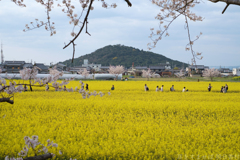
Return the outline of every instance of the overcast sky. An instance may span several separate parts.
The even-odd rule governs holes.
[[[55,8],[51,14],[51,18],[55,23],[57,34],[50,37],[50,33],[41,28],[27,32],[23,32],[24,27],[36,18],[46,21],[46,15],[44,7],[31,0],[25,0],[27,7],[23,8],[17,6],[9,0],[2,0],[0,3],[0,39],[3,44],[3,49],[5,60],[22,60],[28,62],[33,61],[39,63],[44,63],[48,65],[52,62],[54,63],[72,58],[72,47],[63,50],[64,42],[67,43],[71,38],[72,25],[69,25],[69,21],[65,14],[61,12],[60,8]],[[128,7],[124,0],[110,0],[107,2],[116,2],[118,6],[114,9],[103,9],[99,1],[95,1],[93,5],[95,9],[90,14],[89,19],[88,30],[91,35],[82,34],[76,41],[76,57],[90,53],[107,45],[112,45],[119,44],[145,50],[147,51],[147,44],[152,41],[149,38],[150,32],[150,28],[157,27],[159,22],[154,17],[159,13],[160,8],[154,5],[148,0],[131,0],[133,7]],[[231,66],[240,65],[240,7],[230,5],[224,14],[220,14],[226,5],[220,2],[216,4],[208,1],[203,1],[205,2],[195,7],[194,12],[205,18],[202,22],[190,22],[191,36],[196,37],[201,31],[203,34],[200,39],[193,46],[195,51],[202,52],[203,59],[196,62],[200,64],[211,66]],[[184,20],[181,18],[172,24],[169,30],[170,37],[164,37],[163,40],[159,41],[156,47],[151,51],[155,53],[161,54],[172,59],[181,61],[186,63],[191,62],[191,53],[184,50],[188,41],[187,32],[184,28]]]

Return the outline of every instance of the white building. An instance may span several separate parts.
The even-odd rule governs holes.
[[[100,71],[101,70],[100,67],[101,69],[101,64],[92,64],[94,63],[90,64],[88,63],[88,59],[84,59],[84,64],[82,64],[82,67],[87,67],[85,68],[89,67],[95,70],[96,71]]]
[[[240,76],[240,68],[233,68],[232,72],[234,76],[235,75]]]

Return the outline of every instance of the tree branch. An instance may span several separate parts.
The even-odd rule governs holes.
[[[226,6],[222,12],[223,15],[224,13],[230,4],[229,5],[228,2]]]
[[[221,2],[225,2],[227,4],[223,11],[222,12],[223,15],[224,13],[230,4],[237,5],[239,5],[240,7],[240,0],[208,0],[214,3]]]
[[[0,104],[2,102],[6,102],[12,104],[14,104],[14,101],[12,100],[9,99],[11,98],[0,98]]]
[[[24,158],[23,160],[45,160],[49,158],[53,158],[52,157],[51,153],[46,154],[33,157]]]
[[[130,1],[129,0],[125,0],[129,7],[133,6],[132,5]]]
[[[73,46],[73,52],[72,63],[73,63],[75,52],[75,44],[76,43],[72,42]]]
[[[240,7],[240,0],[208,0],[214,3],[220,2],[224,2],[228,4],[239,5]]]
[[[92,6],[93,0],[91,0],[90,3],[90,5],[89,5],[87,13],[84,19],[83,24],[77,35],[66,45],[62,48],[64,49],[66,48],[71,44],[73,44],[74,50],[75,52],[75,46],[74,42],[78,37],[81,33],[87,21],[90,11]],[[73,54],[73,60],[74,58],[74,52]]]

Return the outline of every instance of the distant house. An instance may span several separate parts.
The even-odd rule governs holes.
[[[168,62],[164,63],[158,63],[160,64],[157,66],[162,66],[163,67],[167,70],[171,69],[170,63]]]
[[[160,74],[164,71],[166,70],[165,66],[161,65],[163,66],[149,66],[150,70],[158,74]]]
[[[33,67],[32,63],[25,63],[23,66],[23,68],[28,68],[32,69]]]
[[[219,70],[218,68],[219,72],[224,73],[232,73],[232,71],[228,68],[219,68]]]
[[[57,67],[55,68],[59,71],[66,71],[66,67],[67,69],[66,65],[65,65],[61,63],[57,63],[56,65],[53,65]]]
[[[100,68],[100,72],[104,73],[108,73],[109,67],[110,66],[101,66]]]
[[[41,69],[38,69],[38,73],[43,74],[48,74],[49,72],[48,68],[49,70],[49,68],[42,63],[35,63],[34,66],[36,66]]]
[[[202,73],[205,69],[209,69],[209,67],[208,66],[200,65],[188,65],[190,66],[186,67],[186,72],[193,72],[194,71],[199,74],[203,74]]]
[[[73,74],[78,74],[78,72],[80,72],[82,70],[87,69],[87,71],[91,72],[91,68],[89,67],[75,66],[76,67],[71,67],[67,68],[67,71],[72,73]]]
[[[25,63],[25,61],[6,61],[2,64],[2,67],[5,71],[7,73],[19,73],[20,70],[22,70]]]
[[[148,67],[146,66],[138,66],[134,67],[135,66],[131,67],[130,66],[130,70],[129,68],[127,72],[128,72],[128,75],[142,76],[142,70],[148,70]]]
[[[6,69],[4,69],[2,64],[0,64],[0,68],[2,73],[5,73],[6,71]]]
[[[240,68],[233,68],[232,73],[234,74],[232,75],[239,76],[240,76]]]
[[[94,63],[90,64],[88,63],[88,59],[84,59],[84,64],[82,64],[82,67],[87,67],[85,68],[89,67],[93,69],[91,70],[94,70],[98,72],[101,70],[101,64],[92,64]]]

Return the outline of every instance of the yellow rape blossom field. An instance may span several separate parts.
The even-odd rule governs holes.
[[[15,94],[14,99],[14,105],[4,103],[0,103],[0,159],[4,159],[6,155],[17,157],[19,152],[25,145],[24,136],[38,135],[40,142],[45,143],[49,138],[58,144],[58,149],[62,151],[62,155],[56,152],[56,159],[67,159],[71,158],[82,159],[191,159],[240,159],[240,83],[228,82],[229,89],[227,93],[220,93],[221,86],[225,86],[226,82],[211,82],[213,87],[211,92],[207,92],[208,82],[168,82],[146,81],[83,81],[88,84],[90,92],[96,91],[105,93],[104,97],[96,96],[92,96],[88,99],[83,99],[80,93],[76,92],[55,92],[52,87],[47,93],[43,87],[39,88],[33,87],[33,92],[26,92]],[[79,86],[79,81],[72,81],[67,86],[67,88]],[[164,85],[164,92],[155,92],[156,86]],[[146,92],[144,90],[145,83],[149,86],[150,91]],[[181,93],[184,85],[190,92]],[[112,85],[116,86],[109,96],[108,93]],[[175,87],[175,92],[168,91],[173,84]]]

